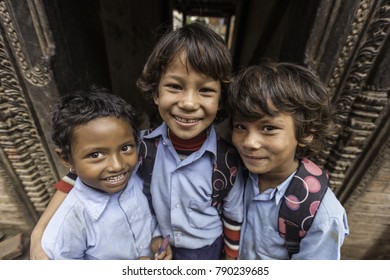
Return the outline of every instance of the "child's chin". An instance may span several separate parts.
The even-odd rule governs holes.
[[[252,173],[255,174],[259,174],[257,175],[265,173],[266,171],[265,169],[255,165],[245,164],[247,169]]]
[[[127,183],[127,180],[126,183],[122,182],[123,183],[113,184],[107,184],[101,187],[100,189],[108,193],[113,193],[121,191],[126,187]]]

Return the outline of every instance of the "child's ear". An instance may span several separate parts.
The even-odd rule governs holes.
[[[312,134],[307,135],[309,136],[304,137],[300,143],[298,143],[298,146],[303,147],[305,147],[313,141],[314,135]]]
[[[158,107],[159,103],[159,97],[157,93],[156,93],[154,94],[153,95],[153,100],[156,106],[157,105]]]
[[[69,169],[73,168],[72,167],[67,155],[64,153],[62,149],[57,147],[57,148],[54,149],[55,152],[58,158],[61,163],[62,164]]]

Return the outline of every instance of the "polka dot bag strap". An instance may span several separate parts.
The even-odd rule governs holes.
[[[308,159],[303,159],[300,163],[300,165],[289,186],[285,193],[279,212],[279,234],[286,239],[286,245],[290,258],[294,254],[299,252],[301,239],[305,236],[311,225],[323,197],[328,187],[328,174],[322,169]]]

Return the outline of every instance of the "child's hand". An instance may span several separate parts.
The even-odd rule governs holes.
[[[48,256],[45,253],[40,244],[41,243],[34,243],[36,244],[32,244],[30,248],[30,259],[33,260],[49,260]]]
[[[155,257],[155,260],[171,260],[172,258],[172,250],[170,245],[169,244],[165,250],[163,250],[159,255],[159,251],[163,243],[164,239],[160,236],[156,237],[154,237],[151,242],[151,249]]]
[[[39,230],[33,230],[30,240],[30,259],[33,260],[49,260],[48,256],[45,253],[41,245],[41,239],[42,235],[37,231]]]
[[[225,258],[223,259],[228,260],[237,260],[237,258],[230,256],[226,254],[225,253]]]

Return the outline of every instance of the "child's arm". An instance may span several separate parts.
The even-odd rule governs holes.
[[[57,182],[54,186],[57,190],[53,196],[47,207],[34,228],[31,235],[30,254],[30,259],[48,259],[47,255],[44,252],[41,245],[41,240],[46,227],[52,217],[65,198],[67,194],[73,187],[75,181],[77,177],[77,175],[73,173],[67,173],[61,180]]]
[[[239,245],[241,229],[241,223],[242,225],[244,211],[243,204],[243,198],[244,182],[241,168],[239,168],[238,174],[234,184],[228,195],[224,198],[222,219],[223,223],[224,247],[224,251],[225,259],[229,260],[233,260],[238,258],[239,250]]]
[[[225,259],[228,260],[233,260],[237,259],[239,251],[239,244],[241,228],[241,223],[236,222],[225,217],[222,217],[223,222],[224,244],[224,251]]]
[[[33,230],[31,235],[30,254],[30,259],[35,260],[44,259],[48,259],[48,258],[41,246],[41,240],[45,229],[51,218],[57,210],[65,198],[67,194],[61,191],[57,190],[53,196],[47,207],[40,218]]]

